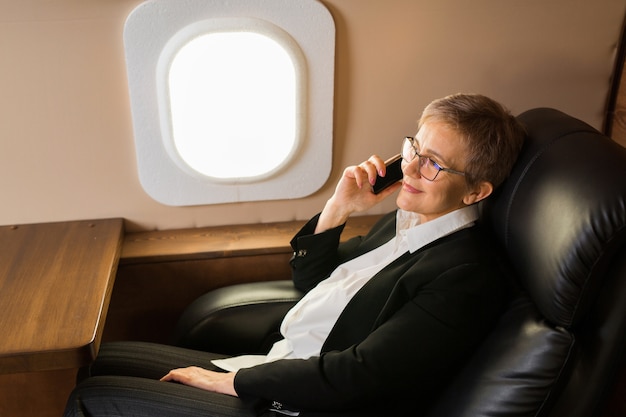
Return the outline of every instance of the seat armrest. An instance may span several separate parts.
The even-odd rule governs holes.
[[[213,290],[195,300],[182,314],[175,330],[174,343],[178,346],[217,353],[233,355],[246,354],[260,354],[267,353],[274,342],[280,339],[279,327],[286,312],[302,297],[303,293],[295,288],[290,280],[238,284]]]

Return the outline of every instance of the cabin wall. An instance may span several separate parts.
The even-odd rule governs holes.
[[[127,218],[127,231],[179,228],[305,219],[321,208],[345,166],[368,157],[373,151],[385,156],[397,152],[398,138],[413,132],[420,109],[432,99],[457,91],[478,91],[492,96],[507,104],[516,113],[537,106],[553,106],[573,114],[600,129],[603,123],[626,3],[621,0],[602,0],[590,5],[585,1],[530,1],[502,4],[496,0],[480,0],[467,5],[451,0],[323,0],[337,22],[337,45],[334,172],[326,187],[314,195],[300,200],[216,205],[181,208],[164,206],[150,199],[138,184],[127,90],[122,35],[124,20],[140,0],[91,1],[77,0],[26,0],[0,3],[0,87],[4,93],[0,105],[0,179],[3,195],[0,211],[0,224],[20,223],[117,216]],[[624,126],[624,90],[615,109],[615,129]]]
[[[529,0],[525,2],[432,0],[323,0],[336,20],[337,33],[333,172],[326,185],[312,196],[295,200],[185,207],[169,207],[152,200],[142,189],[137,176],[122,37],[125,18],[140,0],[24,0],[0,2],[0,92],[0,188],[3,192],[0,210],[0,224],[26,223],[91,218],[124,217],[129,231],[307,219],[324,205],[345,166],[362,161],[374,152],[386,156],[396,153],[400,137],[414,133],[421,109],[431,100],[454,92],[480,92],[498,99],[517,113],[536,106],[557,107],[602,129],[618,40],[626,6],[624,0]],[[392,199],[370,213],[376,215],[393,207]]]

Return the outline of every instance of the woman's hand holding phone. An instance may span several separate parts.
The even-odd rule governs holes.
[[[327,202],[319,218],[316,233],[344,224],[351,214],[364,211],[374,206],[396,191],[402,178],[401,159],[398,155],[384,162],[378,155],[374,155],[366,161],[356,166],[351,166],[345,169],[332,197]],[[386,183],[384,187],[381,186],[382,182]],[[384,181],[380,182],[381,177]]]

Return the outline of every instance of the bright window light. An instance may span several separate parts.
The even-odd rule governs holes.
[[[296,146],[296,75],[294,65],[288,52],[276,41],[262,34],[250,32],[223,32],[203,35],[195,38],[182,47],[173,59],[168,76],[172,134],[175,149],[183,160],[194,170],[206,176],[224,180],[263,177],[281,168]]]

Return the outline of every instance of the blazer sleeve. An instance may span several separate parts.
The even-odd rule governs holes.
[[[308,221],[290,242],[293,252],[290,262],[292,270],[292,277],[295,287],[303,291],[307,292],[329,276],[336,267],[345,262],[368,251],[389,240],[395,233],[395,211],[385,216],[375,224],[366,236],[357,236],[340,243],[341,234],[344,230],[345,224],[315,235],[315,230],[319,218],[319,214]],[[362,245],[363,241],[368,244]]]
[[[468,352],[483,338],[500,311],[497,288],[480,277],[485,271],[478,266],[465,264],[447,271],[417,293],[361,342],[341,351],[330,351],[306,360],[282,360],[238,371],[235,380],[235,389],[242,398],[259,398],[282,403],[287,408],[299,410],[338,410],[356,408],[375,402],[391,404],[402,398],[427,402],[441,387]]]
[[[319,218],[319,214],[310,220],[303,227],[294,237],[290,243],[293,250],[293,255],[290,261],[290,265],[292,269],[292,277],[295,287],[303,291],[308,292],[320,282],[328,277],[331,273],[341,262],[340,250],[339,250],[341,234],[345,226],[345,224],[339,226],[321,233],[315,234],[315,229]],[[356,238],[353,240],[358,240],[361,238]]]

